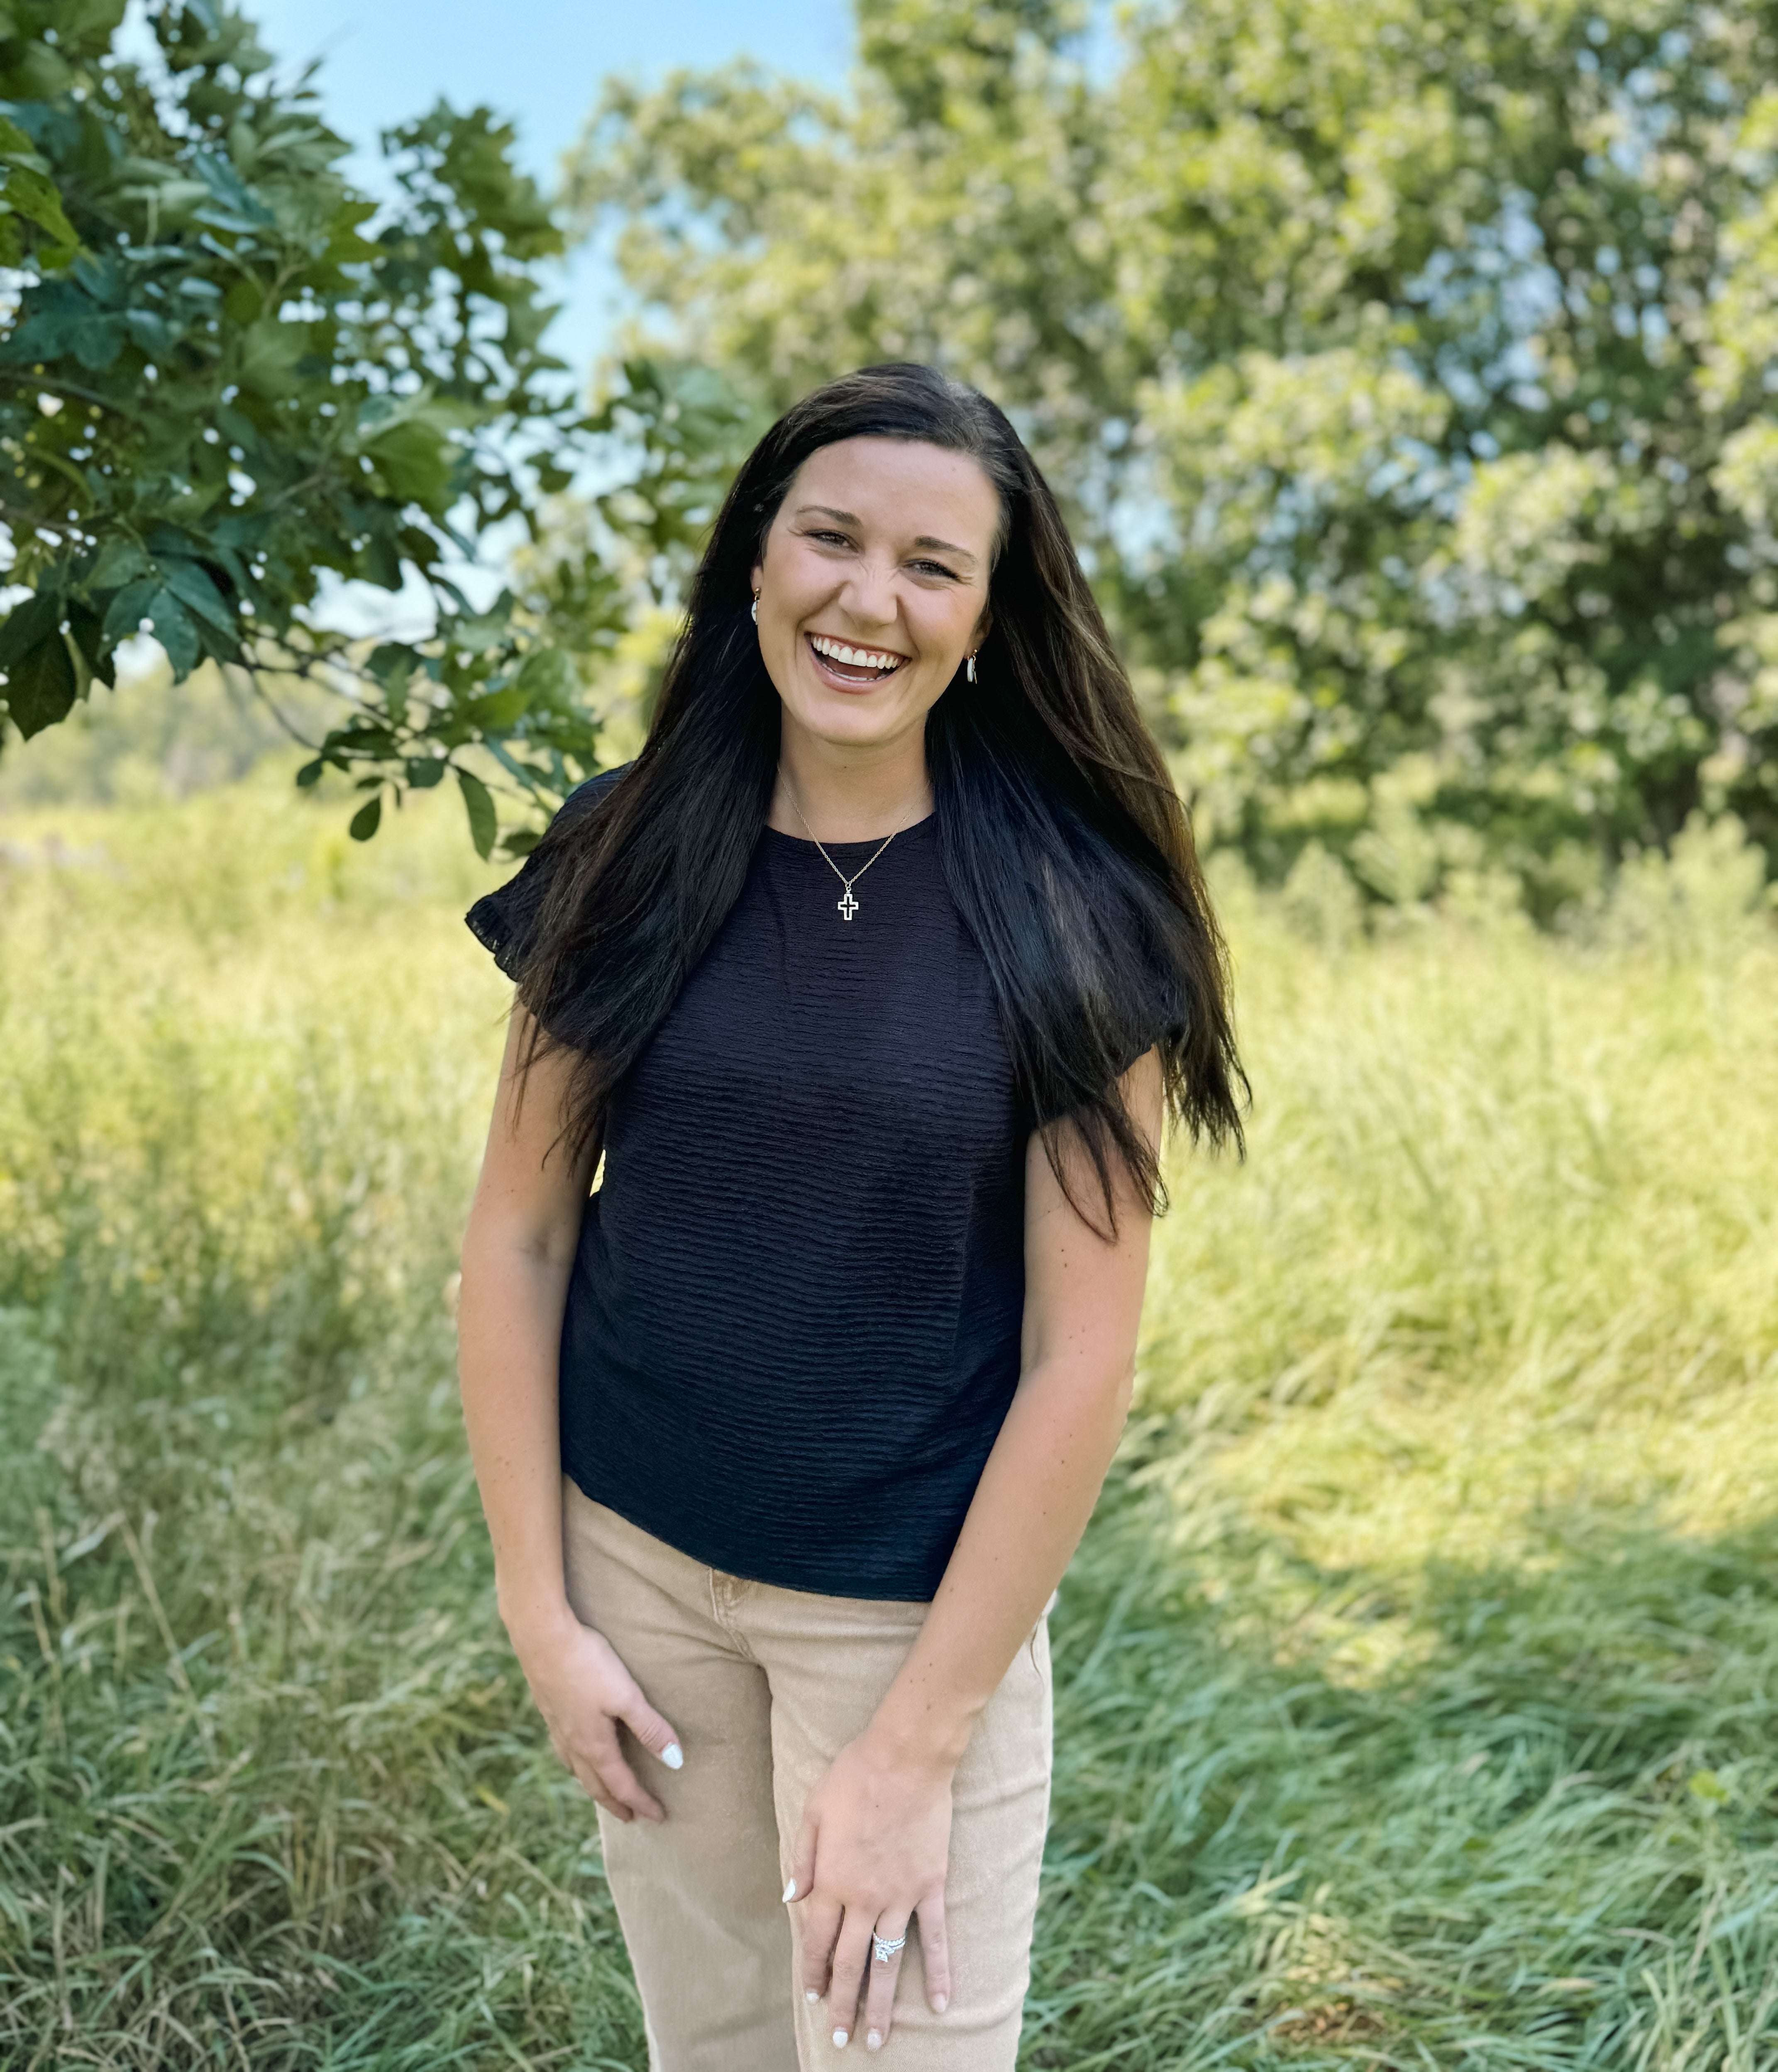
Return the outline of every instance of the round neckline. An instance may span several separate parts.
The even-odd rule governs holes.
[[[887,837],[879,837],[848,841],[832,841],[819,845],[812,838],[789,834],[766,824],[763,832],[780,841],[817,855],[823,849],[830,852],[865,851],[883,845],[886,840],[893,841],[936,825],[936,809]]]

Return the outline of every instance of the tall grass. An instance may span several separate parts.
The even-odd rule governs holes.
[[[1138,1418],[1057,1615],[1059,1778],[1025,2058],[1032,2067],[1520,2066],[1744,2072],[1778,2064],[1778,1605],[1773,1467],[1778,1466],[1778,948],[1743,856],[1698,837],[1675,868],[1645,868],[1583,939],[1554,943],[1497,919],[1406,915],[1376,941],[1287,927],[1279,906],[1224,881],[1257,1102],[1246,1167],[1177,1157],[1146,1319]],[[366,850],[276,791],[248,787],[169,810],[11,816],[0,832],[0,2065],[35,2067],[640,2067],[646,2055],[584,1795],[557,1766],[504,1642],[455,1399],[445,1288],[491,1093],[504,990],[457,918],[485,882],[446,802],[424,801]]]

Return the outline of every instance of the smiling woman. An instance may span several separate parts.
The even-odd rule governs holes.
[[[795,500],[780,509],[754,575],[761,653],[786,708],[786,745],[803,737],[882,748],[917,727],[988,631],[987,575],[1002,518],[994,489],[974,459],[922,442],[858,438],[815,452],[800,471]],[[886,686],[895,678],[893,698],[861,700],[858,694]]]
[[[787,811],[818,841],[799,800],[812,792],[824,801],[831,840],[857,839],[851,828],[897,830],[932,810],[923,744],[926,717],[965,662],[973,681],[975,651],[988,630],[988,572],[1002,524],[999,499],[976,460],[924,442],[857,437],[817,449],[799,470],[794,496],[780,506],[751,575],[760,652],[781,702],[780,779],[768,824],[791,834]],[[842,872],[842,917],[850,921],[858,907],[852,880]]]
[[[657,2072],[780,2072],[862,2039],[918,2067],[987,2072],[1015,2061],[1051,1771],[1047,1605],[1093,1507],[1127,1405],[1166,1115],[1216,1139],[1241,1135],[1222,954],[1182,808],[1142,722],[1047,487],[996,406],[926,368],[866,368],[805,398],[760,442],[724,503],[641,755],[574,795],[517,877],[468,916],[519,992],[464,1256],[459,1322],[463,1403],[508,1627],[555,1745],[599,1804],[607,1870],[642,1992]]]

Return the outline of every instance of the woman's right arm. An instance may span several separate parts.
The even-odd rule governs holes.
[[[520,1099],[517,1065],[530,1030],[526,1009],[514,1007],[482,1170],[463,1241],[458,1322],[459,1380],[469,1447],[493,1547],[498,1608],[558,1752],[599,1803],[619,1819],[665,1817],[658,1803],[640,1782],[619,1744],[618,1722],[672,1768],[679,1767],[677,1740],[601,1634],[582,1623],[568,1601],[564,1572],[558,1414],[559,1344],[564,1305],[591,1176],[593,1148],[571,1157],[561,1133],[571,1059],[562,1050],[536,1058]]]

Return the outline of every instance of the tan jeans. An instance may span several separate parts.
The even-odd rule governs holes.
[[[681,1740],[684,1769],[671,1773],[625,1735],[627,1753],[669,1814],[664,1824],[599,1816],[606,1867],[645,2012],[652,2072],[835,2072],[842,2063],[825,2004],[805,2001],[796,1969],[801,1914],[780,1901],[805,1798],[841,1748],[865,1727],[906,1655],[928,1609],[924,1603],[835,1598],[744,1580],[697,1562],[591,1500],[563,1475],[564,1538],[568,1596],[578,1617],[605,1634]],[[891,2032],[880,2058],[897,2072],[1011,2072],[1015,2062],[1048,1807],[1051,1761],[1051,1684],[1047,1617],[1040,1618],[986,1708],[956,1775],[946,1910],[953,1975],[951,2004],[942,2016],[927,2008],[915,1925],[903,1959]]]

